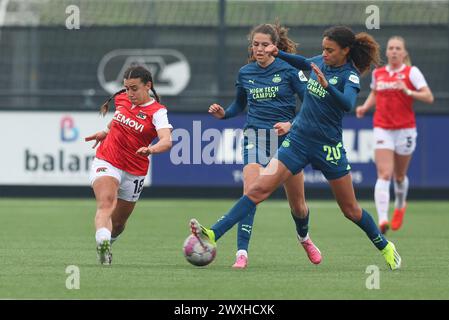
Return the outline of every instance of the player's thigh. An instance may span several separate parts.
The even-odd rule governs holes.
[[[394,169],[394,164],[395,160],[394,151],[389,149],[376,149],[375,152],[375,161],[377,173],[377,176],[382,179],[386,180],[390,180],[392,176]]]
[[[396,180],[402,181],[406,175],[408,170],[412,155],[403,155],[395,154],[394,157],[394,176]]]
[[[118,199],[117,204],[113,212],[111,217],[113,225],[125,225],[129,217],[132,213],[135,207],[136,202],[126,201],[122,199]]]
[[[89,179],[95,195],[97,202],[97,207],[109,207],[114,205],[117,198],[118,191],[121,180],[121,170],[113,166],[109,163],[103,160],[95,158],[92,164],[89,175]]]
[[[106,201],[111,201],[117,198],[117,194],[119,186],[119,181],[114,177],[108,176],[104,176],[96,179],[93,183],[92,187],[97,201],[101,202]]]
[[[266,168],[262,170],[260,175],[250,187],[248,191],[247,196],[252,200],[257,203],[261,202],[267,198],[268,198],[271,193],[276,190],[276,188],[289,178],[292,174],[282,162],[275,158],[272,158]]]
[[[387,180],[391,179],[393,173],[394,165],[394,160],[395,140],[396,135],[395,130],[389,130],[377,127],[375,127],[373,131],[374,144],[375,154],[375,159],[377,174],[379,178]]]
[[[254,163],[248,163],[243,169],[243,180],[244,188],[243,193],[245,194],[249,189],[249,188],[255,181],[260,174],[263,169],[263,168],[260,164]]]
[[[350,174],[344,176],[333,180],[328,180],[335,198],[340,208],[346,217],[354,221],[359,221],[361,217],[361,209],[357,202],[352,182],[352,178]]]
[[[284,187],[289,204],[291,209],[298,213],[301,213],[307,211],[305,199],[304,180],[304,175],[302,170],[301,172],[288,178],[284,183]]]

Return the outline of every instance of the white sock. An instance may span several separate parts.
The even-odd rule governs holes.
[[[309,233],[307,233],[305,237],[301,237],[298,233],[297,235],[298,239],[301,243],[308,240],[309,238]]]
[[[243,256],[248,257],[248,254],[246,250],[238,250],[236,254],[236,256],[245,255]]]
[[[385,221],[388,221],[388,215],[390,196],[390,181],[382,179],[377,179],[375,186],[374,198],[377,211],[379,224]]]
[[[409,181],[407,176],[405,176],[404,181],[403,179],[402,183],[397,183],[396,179],[394,182],[395,200],[395,208],[399,209],[404,207],[405,205],[406,200],[408,192],[409,185]]]
[[[111,239],[111,233],[108,229],[103,227],[97,230],[95,235],[96,241],[97,243],[101,243],[102,241],[106,240],[110,241]]]

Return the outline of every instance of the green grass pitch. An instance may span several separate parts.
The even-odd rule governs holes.
[[[317,266],[311,264],[295,239],[295,231],[286,200],[269,200],[258,207],[250,250],[249,268],[245,270],[234,270],[230,267],[234,262],[236,234],[234,229],[219,240],[217,258],[210,266],[200,268],[189,265],[182,255],[182,243],[189,233],[188,221],[193,216],[206,225],[210,225],[229,209],[233,202],[229,200],[140,200],[125,231],[113,247],[113,265],[109,267],[101,266],[96,261],[93,220],[95,211],[94,199],[70,200],[1,199],[0,204],[0,219],[2,226],[0,237],[0,299],[246,299],[449,299],[449,252],[448,248],[449,202],[409,202],[404,224],[400,231],[387,233],[387,237],[395,243],[403,259],[403,269],[393,272],[388,270],[381,255],[368,240],[361,230],[343,217],[334,201],[310,201],[311,214],[310,229],[312,238],[323,254],[323,262]],[[66,289],[66,267],[76,265],[80,272],[80,289]],[[370,265],[379,266],[380,289],[367,289],[366,282],[370,274],[365,272]],[[374,214],[373,202],[362,202],[362,206]]]

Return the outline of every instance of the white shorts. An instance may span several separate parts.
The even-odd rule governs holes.
[[[100,177],[107,176],[113,177],[117,179],[119,183],[118,198],[126,201],[135,202],[138,200],[143,188],[145,176],[138,176],[132,175],[122,170],[115,167],[108,162],[94,157],[89,177],[90,182],[92,187],[95,180]]]
[[[377,127],[375,127],[373,131],[374,145],[374,149],[389,149],[400,155],[411,155],[416,147],[417,132],[416,128],[399,129],[395,130],[389,130]]]

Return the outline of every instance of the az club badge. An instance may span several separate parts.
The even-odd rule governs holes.
[[[136,117],[141,119],[144,120],[147,118],[147,115],[144,113],[140,111],[137,115]]]

